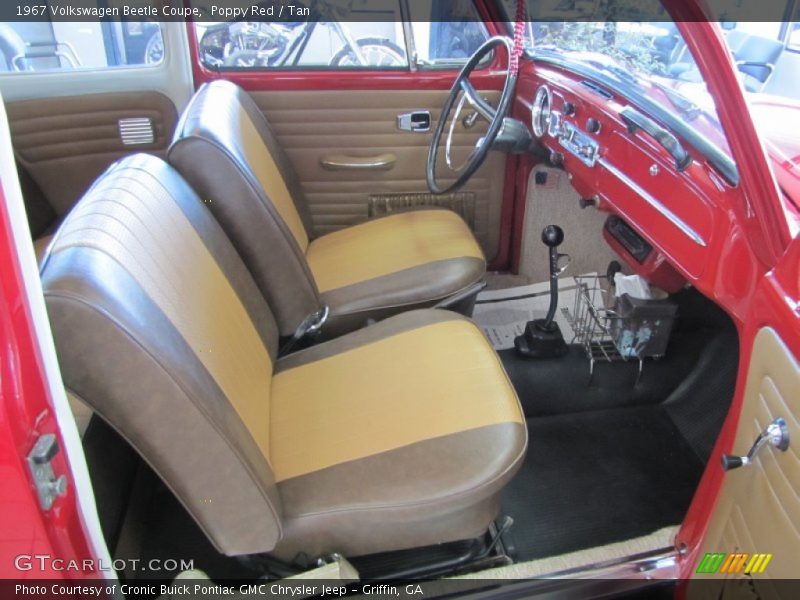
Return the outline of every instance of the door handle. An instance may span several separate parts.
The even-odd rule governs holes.
[[[320,159],[320,163],[323,168],[330,171],[343,170],[392,170],[396,161],[396,155],[392,153],[385,153],[380,155],[368,157],[354,157],[341,154],[330,155]]]
[[[426,111],[417,111],[401,114],[397,116],[397,128],[403,131],[418,132],[426,132],[430,131],[432,121],[430,111],[424,110]]]
[[[746,456],[740,456],[725,454],[722,455],[722,465],[724,470],[727,471],[751,464],[753,460],[758,453],[766,444],[774,447],[781,451],[786,451],[789,446],[790,440],[788,428],[784,419],[778,417],[760,433]]]

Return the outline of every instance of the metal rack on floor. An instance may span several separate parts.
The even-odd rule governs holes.
[[[643,370],[643,364],[652,331],[647,325],[647,320],[643,318],[620,316],[613,308],[607,308],[614,300],[612,285],[608,277],[594,274],[574,277],[577,285],[573,307],[563,307],[562,312],[572,329],[574,334],[571,343],[582,345],[590,363],[590,375],[594,374],[595,362],[638,361],[639,369],[637,382]]]

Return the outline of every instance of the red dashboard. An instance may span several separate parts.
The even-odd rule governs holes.
[[[626,110],[635,110],[626,99],[590,80],[554,67],[528,62],[521,69],[513,116],[529,125],[550,162],[565,169],[577,193],[601,210],[617,215],[653,249],[646,257],[634,255],[619,236],[613,235],[606,227],[605,238],[634,270],[669,291],[676,291],[687,279],[695,284],[711,275],[710,263],[727,236],[731,225],[724,208],[726,196],[734,190],[706,159],[687,144],[683,144],[689,154],[679,168],[673,155],[642,130],[634,130],[621,114]],[[542,103],[547,104],[546,115],[542,115]]]

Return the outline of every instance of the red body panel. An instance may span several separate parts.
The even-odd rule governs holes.
[[[732,315],[740,335],[741,357],[736,396],[710,461],[676,541],[684,551],[680,564],[684,578],[690,576],[721,486],[723,472],[718,461],[720,453],[731,449],[741,407],[744,383],[754,336],[762,326],[773,326],[796,355],[800,357],[800,243],[794,241],[787,256],[782,256],[790,244],[789,229],[783,211],[789,204],[780,198],[727,49],[716,25],[701,22],[678,24],[694,55],[702,57],[698,62],[713,97],[726,99],[717,103],[720,119],[728,135],[728,143],[739,168],[741,183],[732,188],[691,149],[695,163],[684,173],[677,172],[667,152],[646,138],[637,137],[635,142],[618,116],[618,97],[607,100],[579,85],[580,78],[557,68],[526,62],[521,73],[514,115],[521,120],[530,119],[530,104],[539,85],[550,85],[556,110],[565,97],[576,106],[577,123],[582,129],[586,119],[593,116],[604,124],[596,138],[604,149],[603,156],[620,167],[641,188],[659,199],[706,240],[705,248],[692,241],[660,213],[619,183],[619,179],[599,165],[589,168],[563,150],[551,137],[544,141],[548,148],[565,154],[564,163],[578,192],[585,197],[598,196],[600,209],[619,214],[659,251],[655,259],[661,265],[665,259],[685,278]],[[778,178],[786,195],[798,193],[797,157],[792,154]],[[659,169],[659,177],[649,177],[647,168],[655,163]]]
[[[760,265],[749,248],[748,238],[740,231],[733,206],[745,203],[743,190],[726,184],[719,175],[692,150],[696,162],[684,172],[678,172],[672,159],[666,151],[647,137],[629,134],[618,113],[628,102],[616,96],[609,100],[581,85],[582,78],[553,67],[525,62],[519,83],[515,117],[530,122],[530,104],[540,84],[550,88],[556,111],[567,101],[575,105],[575,116],[569,118],[583,129],[587,118],[597,119],[602,127],[596,138],[601,147],[601,158],[635,181],[638,187],[658,199],[702,238],[705,246],[692,240],[657,208],[645,201],[616,175],[601,164],[589,167],[563,149],[554,138],[544,136],[543,143],[549,150],[563,153],[565,167],[577,192],[585,198],[599,197],[599,209],[615,213],[622,217],[661,254],[652,260],[659,265],[665,259],[687,280],[739,318],[743,318],[758,277],[767,269]],[[659,175],[651,176],[649,171],[654,164],[658,167]],[[644,276],[652,273],[646,269],[638,269]],[[632,268],[637,269],[636,262],[631,262]],[[734,269],[730,258],[737,262]]]
[[[370,69],[364,70],[322,69],[318,70],[300,69],[250,70],[218,72],[205,68],[199,59],[197,38],[194,23],[187,24],[195,87],[220,78],[232,81],[247,91],[279,91],[298,90],[302,91],[337,90],[447,90],[452,86],[457,70],[447,69],[423,70],[412,71],[407,69]],[[506,57],[498,52],[492,64],[485,68],[475,71],[471,78],[475,86],[484,89],[501,89],[504,81]],[[503,23],[487,22],[486,26],[490,35],[500,34]],[[478,8],[483,12],[482,3],[477,1]]]
[[[699,487],[676,539],[676,545],[686,551],[681,560],[682,577],[687,579],[692,576],[700,558],[698,554],[722,484],[724,474],[718,458],[722,453],[731,451],[733,445],[741,411],[746,377],[755,336],[764,326],[773,328],[796,357],[800,357],[800,269],[800,240],[795,240],[777,268],[761,280],[752,297],[751,311],[744,323],[737,323],[740,337],[740,369],[738,373],[736,392],[729,413],[711,456],[711,460],[703,475]]]
[[[40,570],[36,561],[30,571],[15,570],[15,557],[21,554],[48,554],[66,561],[75,560],[80,562],[91,556],[77,507],[74,482],[69,473],[42,366],[15,245],[11,233],[4,192],[0,186],[0,265],[2,293],[0,300],[0,419],[0,480],[2,484],[2,509],[0,513],[0,531],[4,532],[0,551],[0,578],[31,578],[96,576],[95,572]],[[52,462],[57,475],[66,474],[69,479],[66,494],[58,499],[48,512],[41,511],[25,459],[40,434],[56,433],[61,449]]]

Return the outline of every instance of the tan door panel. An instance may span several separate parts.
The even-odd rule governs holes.
[[[177,113],[173,102],[158,92],[128,92],[84,95],[19,101],[8,103],[7,108],[13,144],[18,162],[25,168],[59,216],[64,215],[106,168],[121,157],[136,152],[146,152],[163,156],[172,136],[177,119]],[[142,133],[147,140],[147,119],[152,127],[152,142],[127,145],[122,141],[120,120],[141,119],[146,121],[128,122],[132,133]]]
[[[706,583],[694,587],[690,598],[731,598],[746,597],[754,588],[762,598],[781,597],[769,580],[797,577],[800,552],[800,429],[800,364],[772,328],[764,328],[756,335],[746,385],[744,402],[732,454],[745,456],[760,432],[776,418],[782,417],[788,426],[791,443],[787,451],[783,452],[768,445],[763,447],[752,464],[726,473],[719,499],[710,524],[701,558],[707,553],[748,553],[745,566],[739,574],[719,574],[695,576],[705,578],[720,578],[719,587]],[[743,573],[753,554],[772,554],[764,572],[748,576]]]
[[[434,129],[447,91],[352,91],[282,92],[255,92],[251,94],[272,125],[281,144],[287,151],[297,171],[309,204],[316,235],[322,235],[365,220],[369,215],[369,196],[373,194],[428,193],[425,170],[432,133],[408,132],[397,129],[397,115],[417,110],[430,110]],[[505,154],[491,152],[486,162],[462,190],[475,193],[474,231],[489,260],[497,254],[504,175]],[[456,146],[465,154],[486,131],[488,125],[480,119],[473,128],[466,131],[460,123],[455,136]],[[332,157],[341,162],[349,157],[356,159],[376,159],[384,168],[331,169],[323,163]],[[491,91],[481,93],[496,105],[500,93]],[[380,159],[390,155],[394,158],[389,167]]]

